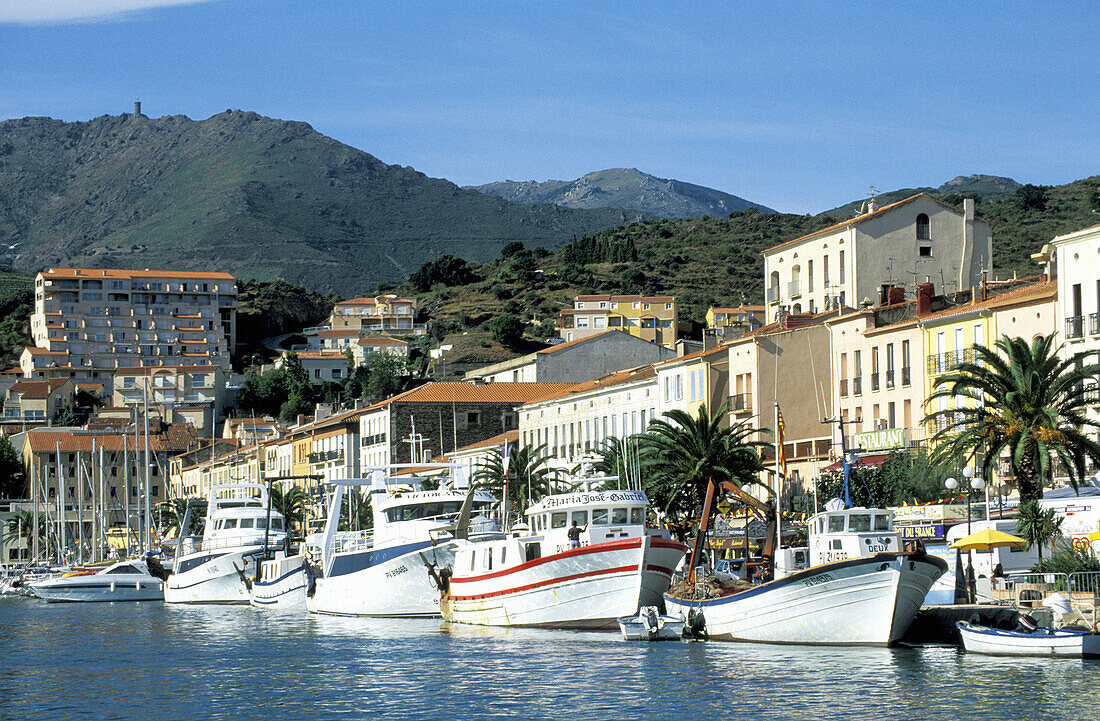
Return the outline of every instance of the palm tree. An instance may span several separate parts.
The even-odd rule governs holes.
[[[1100,368],[1082,351],[1065,360],[1059,359],[1052,337],[1038,338],[1029,345],[1023,338],[1001,337],[992,348],[975,344],[973,360],[959,363],[950,372],[940,377],[926,403],[927,408],[940,399],[970,399],[970,405],[956,402],[956,408],[929,413],[927,421],[940,427],[931,440],[936,460],[953,462],[981,456],[983,477],[990,478],[1001,455],[1006,452],[1022,501],[1041,499],[1044,485],[1052,479],[1054,457],[1068,470],[1074,488],[1087,477],[1087,460],[1100,464],[1100,445],[1085,432],[1098,426],[1086,416],[1087,398],[1092,389],[1085,386],[1100,374]]]
[[[3,532],[0,536],[0,545],[18,543],[21,539],[24,543],[29,557],[34,541],[34,512],[24,510],[16,513],[9,517]],[[43,549],[47,541],[46,518],[40,514],[38,526],[38,539]]]
[[[645,440],[644,434],[639,434],[623,439],[612,437],[607,437],[597,449],[599,458],[593,465],[593,470],[600,475],[617,477],[621,481],[641,473],[644,466],[641,455],[640,449]],[[619,487],[618,483],[609,483],[608,489]]]
[[[293,485],[284,491],[277,485],[273,484],[270,490],[271,507],[283,516],[287,531],[295,530],[302,531],[311,502],[309,495],[301,488]]]
[[[703,404],[694,417],[679,409],[666,412],[662,418],[651,422],[646,433],[641,438],[640,456],[647,470],[643,482],[648,497],[670,517],[683,521],[697,517],[701,512],[708,487],[713,482],[730,482],[740,487],[760,483],[757,474],[764,469],[757,448],[762,442],[751,440],[752,435],[762,431],[743,423],[728,427],[721,426],[727,410],[724,404],[713,416]]]
[[[506,484],[507,486],[507,500],[510,511],[520,515],[526,510],[528,500],[536,502],[552,491],[552,483],[559,478],[559,471],[548,467],[549,458],[545,444],[537,447],[525,446],[512,448],[506,474],[504,467],[503,454],[493,453],[482,460],[472,476],[472,481],[503,497]]]
[[[180,531],[189,499],[176,498],[158,503],[156,507],[157,524],[163,535],[167,536],[170,531],[176,530],[178,535],[184,535]]]
[[[341,505],[340,518],[337,529],[343,531],[350,530],[365,530],[373,528],[373,516],[369,499],[355,489],[349,489],[344,495],[344,499]]]
[[[1043,561],[1042,552],[1043,545],[1048,544],[1060,531],[1061,525],[1064,519],[1056,516],[1054,509],[1050,508],[1043,508],[1036,500],[1030,500],[1020,504],[1017,515],[1017,532],[1028,541],[1028,547],[1036,544],[1038,551],[1038,563],[1040,567]]]

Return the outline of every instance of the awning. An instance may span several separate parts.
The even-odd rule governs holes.
[[[886,453],[884,454],[869,454],[860,456],[856,462],[852,464],[852,467],[877,468],[892,454]],[[838,461],[821,469],[821,472],[843,470],[843,461]]]

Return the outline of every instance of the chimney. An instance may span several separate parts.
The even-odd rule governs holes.
[[[900,304],[905,302],[905,291],[903,287],[896,287],[896,286],[889,289],[888,305],[893,305]]]
[[[934,284],[930,283],[922,283],[917,286],[917,317],[923,317],[929,315],[931,312],[932,299],[934,295]]]
[[[297,426],[301,426],[305,424],[305,420],[306,416],[303,414],[299,414],[297,415],[296,424]]]
[[[876,208],[876,201],[874,196],[871,196],[867,202],[867,213],[871,213],[875,212]]]

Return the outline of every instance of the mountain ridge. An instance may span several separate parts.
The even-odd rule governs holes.
[[[675,179],[660,178],[633,168],[610,168],[588,173],[575,180],[520,181],[504,180],[465,188],[501,197],[512,202],[531,203],[548,203],[576,209],[590,209],[616,207],[639,211],[656,217],[687,218],[705,215],[724,215],[754,207],[763,212],[775,212],[773,209],[725,192]]]
[[[99,267],[170,267],[186,270],[217,268],[244,278],[267,280],[279,277],[314,289],[349,295],[372,291],[379,281],[400,282],[423,263],[449,252],[479,262],[495,257],[508,241],[556,249],[574,237],[639,220],[644,214],[619,209],[575,210],[552,205],[518,205],[428,176],[408,167],[389,165],[367,153],[320,134],[305,122],[278,120],[234,109],[197,121],[183,116],[105,115],[80,123],[33,117],[0,121],[0,262],[24,270],[63,265]]]

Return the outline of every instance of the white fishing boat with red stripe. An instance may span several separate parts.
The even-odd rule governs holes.
[[[442,612],[447,621],[479,625],[590,629],[618,629],[618,617],[635,615],[640,607],[658,605],[687,549],[664,532],[646,527],[647,496],[641,490],[615,491],[604,490],[547,496],[526,511],[527,522],[509,533],[456,542],[454,566],[442,597]],[[575,524],[574,535],[579,537],[574,544],[569,537]]]

